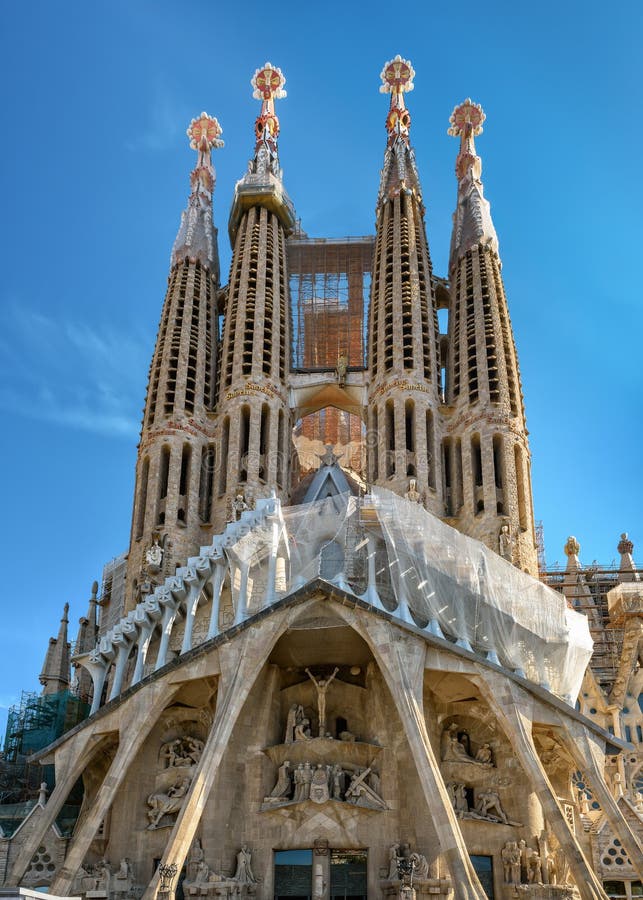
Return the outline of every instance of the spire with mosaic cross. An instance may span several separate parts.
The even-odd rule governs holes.
[[[171,262],[173,266],[183,258],[196,260],[213,272],[218,268],[216,237],[213,224],[212,207],[212,197],[216,180],[216,175],[211,159],[211,150],[225,145],[220,136],[223,130],[216,118],[202,112],[199,117],[192,119],[186,133],[190,141],[190,147],[197,152],[197,163],[190,175],[191,191],[187,208],[183,213],[180,226],[172,253]]]
[[[256,70],[251,82],[253,89],[253,97],[262,101],[261,111],[255,122],[255,139],[256,137],[254,164],[256,172],[270,171],[280,178],[277,141],[280,129],[279,120],[275,112],[275,99],[282,99],[287,96],[284,86],[286,80],[281,70],[267,61],[262,68]]]
[[[390,94],[390,104],[385,124],[388,136],[387,145],[381,176],[378,206],[386,199],[402,191],[412,191],[421,203],[421,190],[413,151],[410,144],[410,135],[411,115],[406,107],[404,95],[414,89],[415,72],[410,61],[402,58],[399,54],[385,64],[380,75],[381,81],[380,92]]]

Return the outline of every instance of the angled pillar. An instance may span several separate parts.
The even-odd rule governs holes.
[[[369,644],[395,702],[416,766],[428,808],[434,813],[433,822],[441,852],[447,864],[453,881],[456,900],[485,900],[486,895],[474,869],[441,774],[438,761],[432,747],[424,719],[423,704],[423,683],[426,646],[423,640],[401,632],[392,625],[360,613],[352,623]]]
[[[183,807],[179,814],[166,845],[161,864],[176,864],[180,872],[197,830],[235,724],[259,673],[266,661],[272,647],[285,628],[288,614],[287,609],[275,613],[253,629],[246,630],[244,636],[232,644],[224,644],[219,649],[221,669],[214,720]],[[159,890],[158,874],[155,874],[143,896],[143,900],[154,900]]]
[[[569,825],[535,747],[531,731],[531,718],[524,712],[533,710],[534,701],[530,694],[508,679],[489,670],[479,669],[479,685],[490,706],[503,728],[529,781],[538,797],[544,813],[565,854],[572,875],[583,900],[605,900],[606,896],[601,883],[583,852]]]
[[[52,894],[66,896],[102,821],[112,805],[115,796],[139,750],[155,725],[161,712],[171,703],[178,687],[170,688],[164,679],[132,696],[124,707],[119,731],[120,740],[118,748],[107,773],[87,814],[77,825],[63,865],[56,875],[50,889]]]

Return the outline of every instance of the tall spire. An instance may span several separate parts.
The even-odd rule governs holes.
[[[255,122],[255,148],[246,175],[236,184],[229,222],[229,231],[233,252],[222,333],[217,431],[215,444],[217,476],[216,498],[213,502],[213,520],[221,525],[232,513],[232,503],[243,497],[247,503],[269,495],[272,490],[283,491],[287,483],[291,426],[287,384],[290,367],[290,327],[286,241],[295,224],[295,211],[283,185],[277,143],[280,127],[275,111],[275,100],[285,97],[285,78],[280,69],[267,62],[251,78],[254,98],[261,101],[261,110]]]
[[[68,621],[69,604],[66,602],[61,620],[57,638],[50,638],[49,644],[39,679],[43,687],[43,694],[47,695],[56,693],[67,688],[70,682],[70,644],[68,640]]]
[[[428,509],[437,514],[442,513],[441,480],[436,451],[440,393],[438,327],[432,269],[426,233],[419,178],[409,140],[410,116],[405,104],[405,94],[413,88],[414,71],[411,63],[398,55],[382,67],[380,92],[390,94],[390,105],[386,120],[387,142],[376,210],[376,228],[370,310],[368,424],[370,433],[378,435],[378,440],[369,446],[369,479],[403,495],[407,493],[413,480]]]
[[[222,130],[217,119],[202,111],[200,116],[192,120],[186,132],[190,140],[190,147],[198,152],[197,163],[190,176],[191,188],[187,209],[183,212],[179,229],[171,254],[171,267],[186,258],[197,262],[215,274],[218,267],[216,239],[216,231],[213,224],[212,207],[212,197],[216,180],[216,175],[211,159],[211,149],[223,147],[224,143],[220,138]]]
[[[380,93],[390,93],[390,105],[385,124],[388,136],[386,153],[381,174],[378,208],[386,197],[394,196],[402,191],[413,191],[421,205],[421,189],[414,154],[410,144],[410,133],[411,117],[405,103],[404,94],[414,89],[413,80],[415,73],[410,61],[403,59],[399,54],[393,59],[386,63],[380,75],[382,82]]]
[[[281,70],[267,61],[262,68],[256,70],[251,82],[253,89],[253,98],[262,101],[261,111],[255,122],[255,132],[256,140],[254,157],[250,164],[252,173],[264,174],[269,171],[280,179],[282,174],[279,166],[277,141],[280,129],[279,120],[275,112],[274,100],[286,98],[287,94],[283,88],[286,80]]]
[[[476,153],[474,138],[482,133],[483,129],[482,125],[486,117],[480,105],[468,98],[455,108],[450,118],[449,136],[460,137],[460,150],[456,160],[455,170],[458,181],[458,198],[454,219],[449,266],[450,270],[469,249],[476,245],[488,246],[498,254],[498,241],[491,217],[489,203],[484,197],[481,178],[482,164],[480,157]]]
[[[275,112],[274,100],[286,98],[284,87],[286,80],[281,70],[267,61],[262,67],[256,70],[251,82],[254,98],[262,101],[261,111],[255,122],[255,148],[253,158],[249,161],[247,173],[236,185],[229,223],[230,240],[233,245],[242,214],[254,206],[260,205],[275,213],[288,233],[293,230],[295,219],[292,204],[283,187],[278,151],[279,120]]]

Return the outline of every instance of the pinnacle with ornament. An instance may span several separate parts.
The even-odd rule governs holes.
[[[461,179],[469,169],[480,162],[475,149],[474,138],[482,133],[483,129],[482,125],[486,117],[481,105],[473,102],[469,97],[463,102],[455,107],[450,117],[450,126],[446,132],[451,136],[460,137],[460,150],[456,162],[456,176]]]
[[[257,118],[255,124],[256,152],[263,146],[267,148],[273,158],[277,156],[277,138],[279,134],[279,120],[275,113],[274,100],[286,98],[287,94],[284,88],[286,80],[281,70],[270,62],[266,62],[262,67],[256,70],[251,81],[253,89],[253,97],[262,101],[261,113]]]
[[[408,144],[411,117],[405,105],[404,94],[414,89],[413,79],[415,76],[415,72],[410,61],[402,58],[399,54],[385,64],[380,75],[382,82],[380,93],[390,93],[391,97],[389,110],[386,120],[386,128],[389,138],[389,146],[399,139]]]

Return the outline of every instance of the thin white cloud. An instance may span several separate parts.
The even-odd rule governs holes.
[[[141,379],[149,349],[141,336],[115,329],[112,325],[97,327],[85,321],[55,318],[13,302],[7,309],[4,332],[0,345],[0,409],[13,414],[111,436],[132,438],[138,434],[140,423]]]
[[[126,149],[133,152],[166,150],[173,146],[181,133],[185,131],[185,111],[181,103],[175,98],[167,87],[159,85],[155,88],[154,96],[147,114],[147,122],[140,133],[125,141]]]

